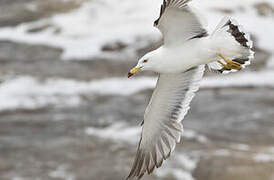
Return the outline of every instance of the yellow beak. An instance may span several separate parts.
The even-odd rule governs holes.
[[[132,77],[134,75],[142,69],[140,68],[135,68],[137,67],[133,68],[132,68],[128,74],[128,78]]]

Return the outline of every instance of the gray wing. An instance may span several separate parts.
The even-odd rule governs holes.
[[[189,105],[199,87],[199,83],[203,76],[204,70],[204,65],[193,68],[183,73],[177,74],[162,74],[159,76],[157,84],[144,116],[144,121],[141,138],[139,144],[135,160],[130,173],[127,179],[133,179],[134,177],[141,178],[146,172],[151,173],[155,167],[160,167],[163,161],[169,157],[171,152],[174,150],[175,146],[180,140],[183,128],[181,122],[189,109]]]
[[[154,22],[154,26],[156,26],[161,32],[163,34],[164,40],[165,45],[170,45],[182,42],[198,37],[203,37],[208,35],[206,30],[203,27],[197,14],[195,14],[193,9],[189,6],[188,5],[189,0],[163,0],[163,3],[161,7],[160,17]]]

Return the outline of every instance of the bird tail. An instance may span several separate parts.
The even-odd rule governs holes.
[[[234,72],[240,70],[244,68],[250,64],[250,60],[254,58],[254,52],[252,51],[253,43],[251,39],[249,34],[245,32],[241,26],[234,20],[226,17],[219,24],[211,36],[213,39],[213,43],[214,43],[219,56],[217,61],[209,63],[208,66],[210,70],[216,71],[222,73],[227,73]]]

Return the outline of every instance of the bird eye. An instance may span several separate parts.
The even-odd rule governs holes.
[[[146,60],[142,61],[145,63],[148,62],[147,58]]]

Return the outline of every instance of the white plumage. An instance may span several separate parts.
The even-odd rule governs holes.
[[[254,54],[252,50],[252,42],[249,37],[235,21],[228,18],[224,18],[211,35],[204,29],[198,17],[187,3],[191,0],[164,0],[161,9],[160,17],[153,23],[161,32],[163,36],[164,42],[163,46],[147,54],[139,60],[138,64],[129,72],[129,77],[141,70],[149,70],[160,74],[157,84],[145,113],[142,134],[138,148],[136,157],[131,171],[127,179],[131,179],[135,177],[140,178],[146,173],[151,173],[155,167],[160,167],[163,161],[168,158],[170,154],[180,140],[183,129],[181,122],[188,111],[190,103],[199,87],[199,83],[203,76],[206,64],[211,70],[223,73],[236,71],[241,69],[248,65]]]

